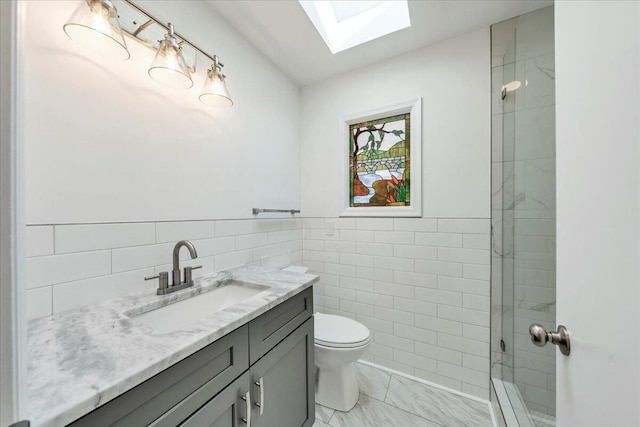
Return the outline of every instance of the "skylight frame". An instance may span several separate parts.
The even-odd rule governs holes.
[[[337,53],[411,26],[407,0],[391,0],[376,2],[376,5],[339,22],[333,5],[338,1],[318,0],[298,0],[303,9],[333,54]],[[344,8],[346,1],[340,1],[340,7]],[[352,1],[352,3],[361,5],[358,1]]]

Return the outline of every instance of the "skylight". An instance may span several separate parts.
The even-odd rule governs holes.
[[[333,54],[337,53],[410,26],[410,21],[407,0],[375,1],[354,0],[356,1],[298,0],[301,5]]]

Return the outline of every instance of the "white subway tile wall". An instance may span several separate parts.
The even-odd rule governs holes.
[[[156,225],[153,223],[119,223],[117,224],[89,224],[57,226],[55,229],[55,254],[81,252],[95,250],[137,246],[156,243]],[[89,234],[90,238],[86,238]]]
[[[27,288],[28,318],[35,318],[107,299],[153,289],[158,283],[144,281],[143,277],[170,269],[173,246],[178,239],[190,239],[197,248],[199,259],[189,261],[187,251],[181,251],[182,265],[203,265],[197,276],[245,264],[279,267],[302,263],[321,278],[315,286],[315,310],[342,315],[359,320],[370,328],[373,334],[373,342],[365,358],[375,363],[488,399],[489,381],[489,219],[296,218],[291,219],[228,220],[145,223],[27,226]],[[328,234],[324,224],[329,221],[334,223],[334,234]]]
[[[365,359],[378,364],[483,398],[489,399],[489,329],[490,219],[388,218],[303,218],[303,264],[321,279],[314,287],[315,311],[346,316],[362,322],[373,332],[373,340]],[[325,223],[331,221],[336,225],[333,235],[326,235]]]
[[[302,218],[286,219],[258,219],[164,222],[27,226],[27,312],[29,320],[76,307],[155,288],[158,281],[144,281],[144,277],[171,269],[173,245],[179,240],[187,239],[192,241],[198,253],[198,259],[190,261],[186,250],[181,251],[181,266],[202,265],[202,269],[194,271],[195,277],[245,264],[279,267],[302,263]]]
[[[26,251],[27,257],[48,255],[52,255],[54,253],[53,240],[53,226],[35,226],[31,227],[28,227],[26,233]]]

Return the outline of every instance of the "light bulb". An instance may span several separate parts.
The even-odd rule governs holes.
[[[211,69],[207,70],[207,75],[199,98],[202,103],[209,106],[224,108],[230,108],[233,104],[233,103],[226,85],[225,78],[221,71],[223,64],[219,62],[218,57],[214,56],[214,61]]]
[[[88,51],[111,59],[124,60],[129,59],[130,55],[117,17],[117,12],[110,0],[87,0],[81,2],[63,28],[65,32],[69,37]]]
[[[159,47],[155,57],[148,71],[149,75],[156,81],[166,86],[181,89],[187,89],[193,87],[193,82],[181,52],[181,48],[177,42],[174,32],[173,25],[168,23],[169,30],[164,39],[159,41]]]

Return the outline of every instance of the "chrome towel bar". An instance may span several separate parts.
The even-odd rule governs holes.
[[[292,209],[268,209],[256,208],[252,208],[252,212],[255,216],[256,215],[260,213],[289,213],[293,215],[294,214],[302,212],[300,210]]]

